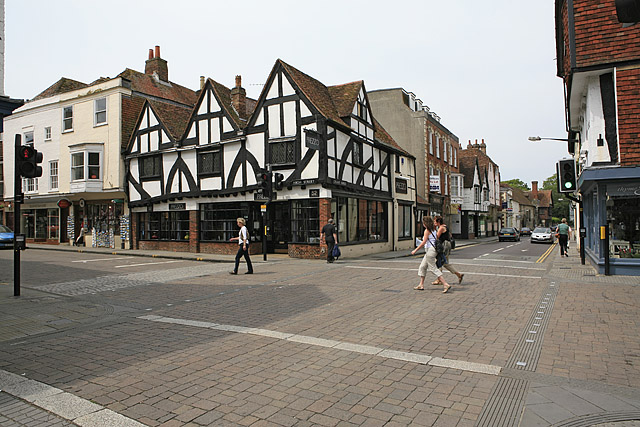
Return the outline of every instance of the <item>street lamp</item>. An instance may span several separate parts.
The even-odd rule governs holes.
[[[536,136],[532,136],[527,138],[529,139],[527,140],[535,142],[543,140],[549,140],[562,141],[573,142],[577,142],[577,140],[575,139],[567,139],[551,138],[547,138]]]

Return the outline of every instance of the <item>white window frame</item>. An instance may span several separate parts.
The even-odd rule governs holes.
[[[62,133],[71,132],[73,131],[73,106],[67,106],[62,108]],[[67,110],[71,111],[71,115],[68,117],[65,116]],[[66,121],[70,121],[70,126],[68,129],[66,126]]]
[[[58,160],[49,161],[49,188],[52,192],[59,189],[59,165]]]
[[[28,193],[34,193],[38,192],[38,178],[22,178],[22,186],[23,192]]]
[[[441,156],[440,153],[440,138],[438,135],[436,138],[436,155],[439,160]]]
[[[48,127],[44,127],[44,140],[46,141],[50,141],[52,138],[52,130],[51,126],[46,126]]]
[[[71,182],[93,181],[97,181],[101,180],[102,172],[102,152],[95,150],[89,150],[85,151],[71,152]],[[98,164],[90,164],[89,161],[93,154],[98,155]],[[82,178],[75,178],[74,169],[82,169]],[[91,178],[90,170],[96,167],[98,168],[98,172],[95,178]],[[74,158],[82,158],[82,164],[74,164]]]
[[[428,136],[429,154],[433,155],[433,134],[429,129]]]
[[[94,100],[94,126],[102,126],[107,124],[107,99],[108,98],[104,97],[103,98],[99,98]],[[104,109],[99,109],[98,102],[101,102],[99,101],[104,101]],[[100,114],[104,114],[104,119],[103,121],[99,121],[99,116]]]

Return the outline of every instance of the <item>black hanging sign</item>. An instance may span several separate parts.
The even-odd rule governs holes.
[[[322,140],[321,135],[317,132],[310,130],[306,130],[305,128],[305,146],[311,149],[318,150],[320,149],[321,141]]]

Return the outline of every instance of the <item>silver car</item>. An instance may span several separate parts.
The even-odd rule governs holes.
[[[553,234],[550,228],[544,227],[536,227],[533,231],[531,235],[531,243],[540,242],[553,243],[555,239]]]

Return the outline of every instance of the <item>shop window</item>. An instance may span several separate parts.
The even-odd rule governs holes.
[[[251,241],[259,240],[259,225],[252,228],[252,218],[259,218],[258,205],[254,206],[247,203],[211,203],[200,205],[200,240],[214,242],[227,242],[230,238],[238,236],[239,229],[235,220],[240,217],[247,219],[247,227],[249,231]]]
[[[636,196],[634,197],[613,197],[609,196],[606,202],[607,219],[610,235],[609,246],[610,256],[617,258],[640,258],[640,198]]]
[[[113,229],[114,235],[120,235],[120,218],[123,214],[123,203],[90,203],[85,206],[84,217],[86,221],[85,226],[90,230],[94,229],[98,232],[107,232]]]
[[[409,205],[399,205],[399,212],[398,216],[399,220],[399,239],[408,238],[412,238],[411,227],[412,222],[411,217],[412,217],[411,212],[412,207]]]
[[[182,241],[189,241],[189,211],[172,211],[170,212],[159,212],[139,213],[139,223],[140,227],[139,236],[140,240]]]
[[[302,243],[319,243],[320,232],[319,213],[319,204],[317,199],[309,200],[296,200],[292,202],[292,241]]]
[[[387,203],[362,199],[348,198],[341,197],[332,200],[332,215],[337,225],[338,240],[342,243],[353,242],[362,242],[382,240],[387,240]]]

